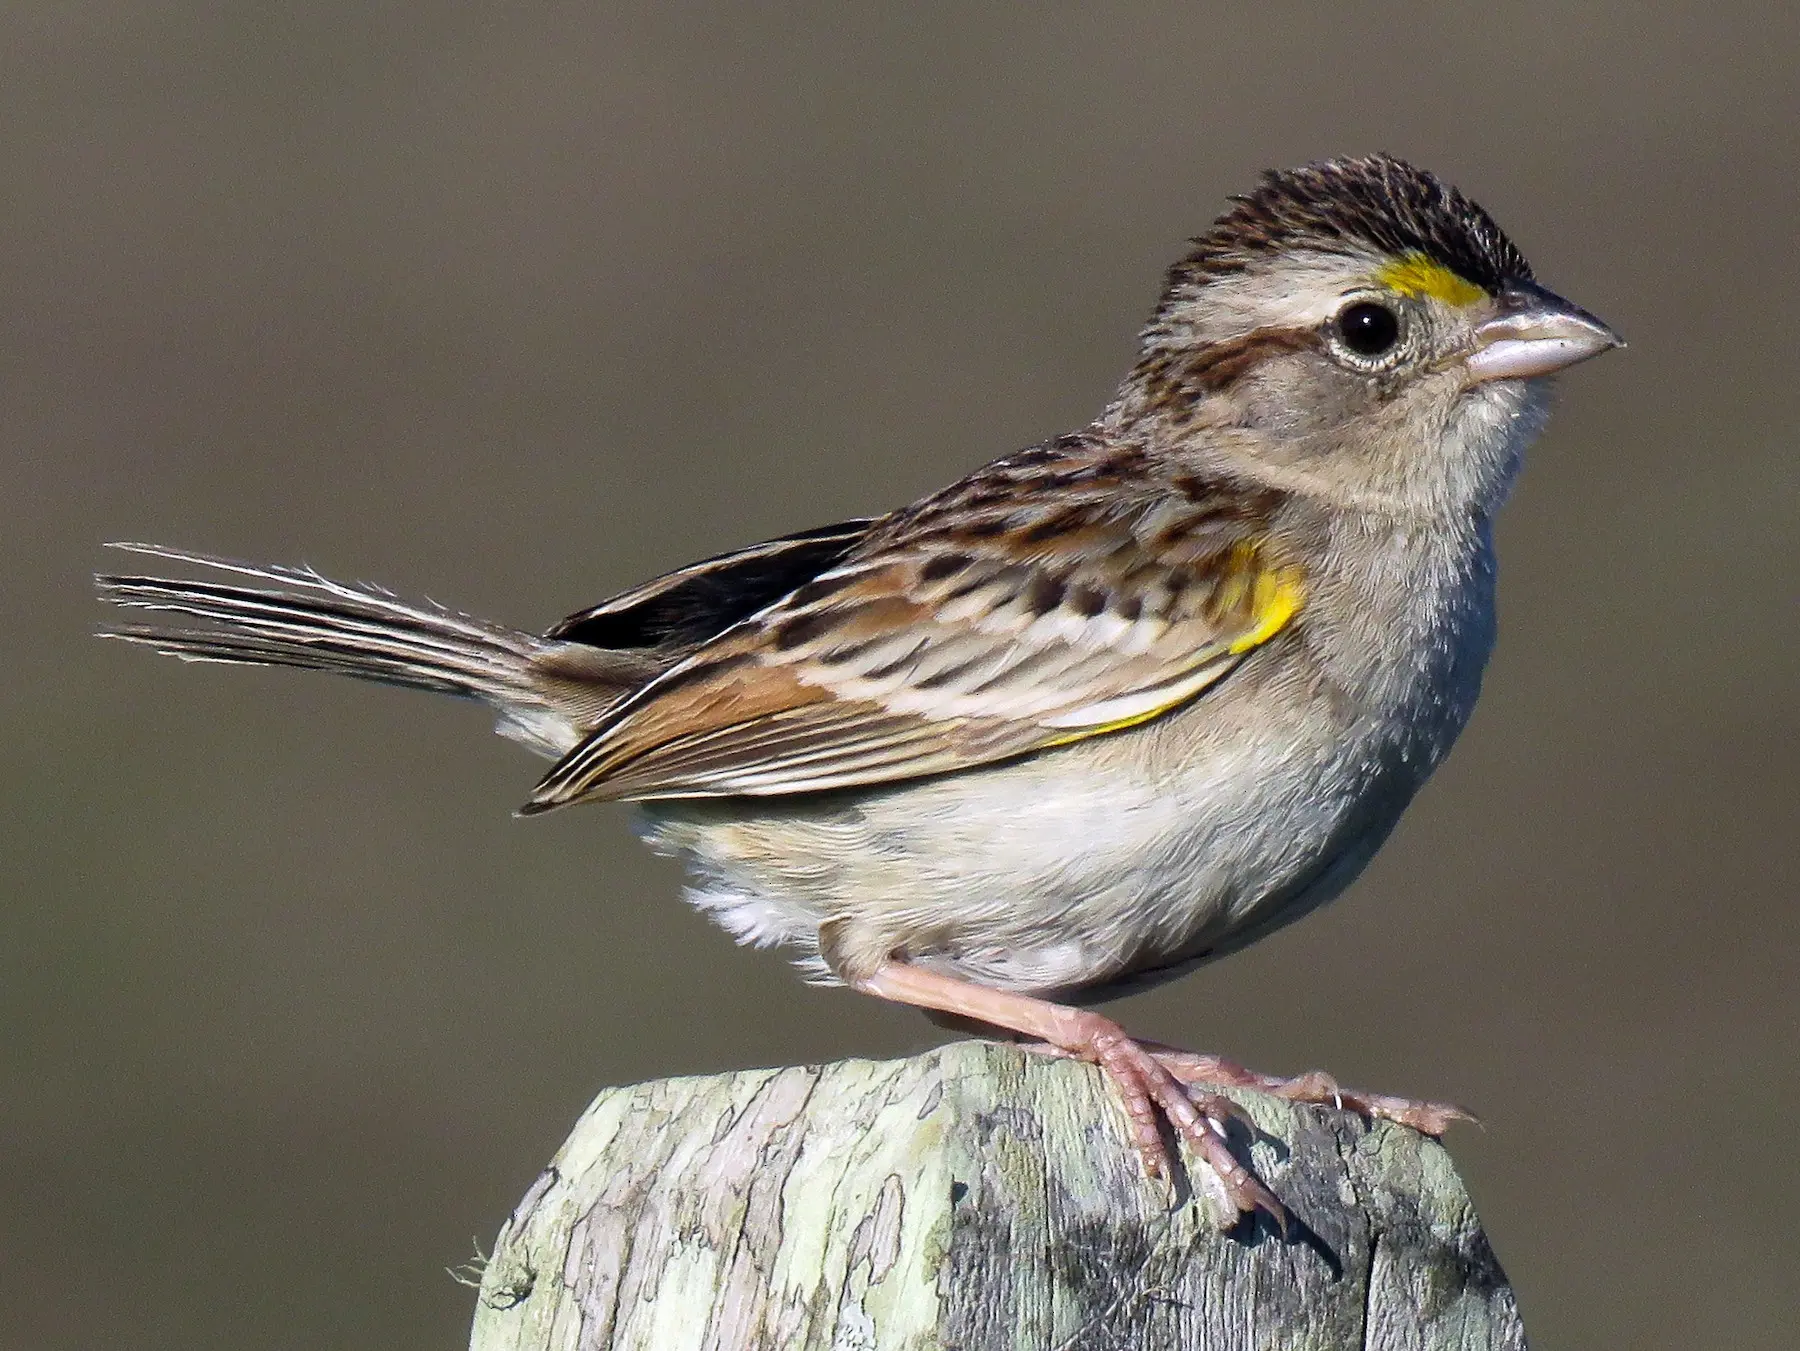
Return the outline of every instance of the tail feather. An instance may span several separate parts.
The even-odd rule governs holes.
[[[461,614],[431,602],[410,603],[377,586],[335,582],[308,568],[253,564],[161,546],[135,543],[109,546],[131,553],[237,575],[274,585],[266,587],[106,573],[96,578],[100,599],[124,608],[200,621],[199,625],[123,624],[101,630],[101,636],[138,644],[187,661],[301,667],[481,700],[501,714],[501,731],[551,755],[563,753],[580,737],[580,723],[619,692],[595,687],[572,687],[566,675],[553,669],[557,652],[568,646]]]

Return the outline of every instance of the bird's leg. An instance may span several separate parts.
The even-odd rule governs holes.
[[[1242,1112],[1217,1094],[1193,1092],[1151,1052],[1127,1035],[1119,1024],[1096,1013],[975,984],[891,958],[867,976],[850,978],[852,987],[884,999],[973,1020],[1041,1041],[1060,1054],[1097,1064],[1108,1074],[1125,1108],[1133,1141],[1152,1176],[1169,1177],[1170,1164],[1161,1136],[1157,1111],[1193,1146],[1219,1181],[1222,1196],[1238,1215],[1264,1211],[1286,1232],[1287,1212],[1268,1189],[1237,1161],[1227,1144],[1226,1123]]]

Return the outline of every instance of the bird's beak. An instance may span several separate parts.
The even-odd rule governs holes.
[[[1474,382],[1531,378],[1548,375],[1625,344],[1622,338],[1604,322],[1568,301],[1532,283],[1512,283],[1497,297],[1495,314],[1474,328],[1475,349],[1466,359],[1466,366]]]

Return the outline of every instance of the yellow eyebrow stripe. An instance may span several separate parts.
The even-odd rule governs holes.
[[[1403,295],[1411,297],[1429,297],[1453,306],[1471,305],[1487,297],[1485,292],[1447,267],[1430,259],[1421,253],[1413,252],[1386,264],[1375,275],[1379,283]]]

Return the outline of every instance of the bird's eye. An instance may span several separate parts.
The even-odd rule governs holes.
[[[1342,342],[1352,353],[1365,358],[1379,357],[1392,350],[1400,336],[1400,320],[1390,308],[1377,303],[1362,300],[1349,306],[1337,317],[1336,324]]]

